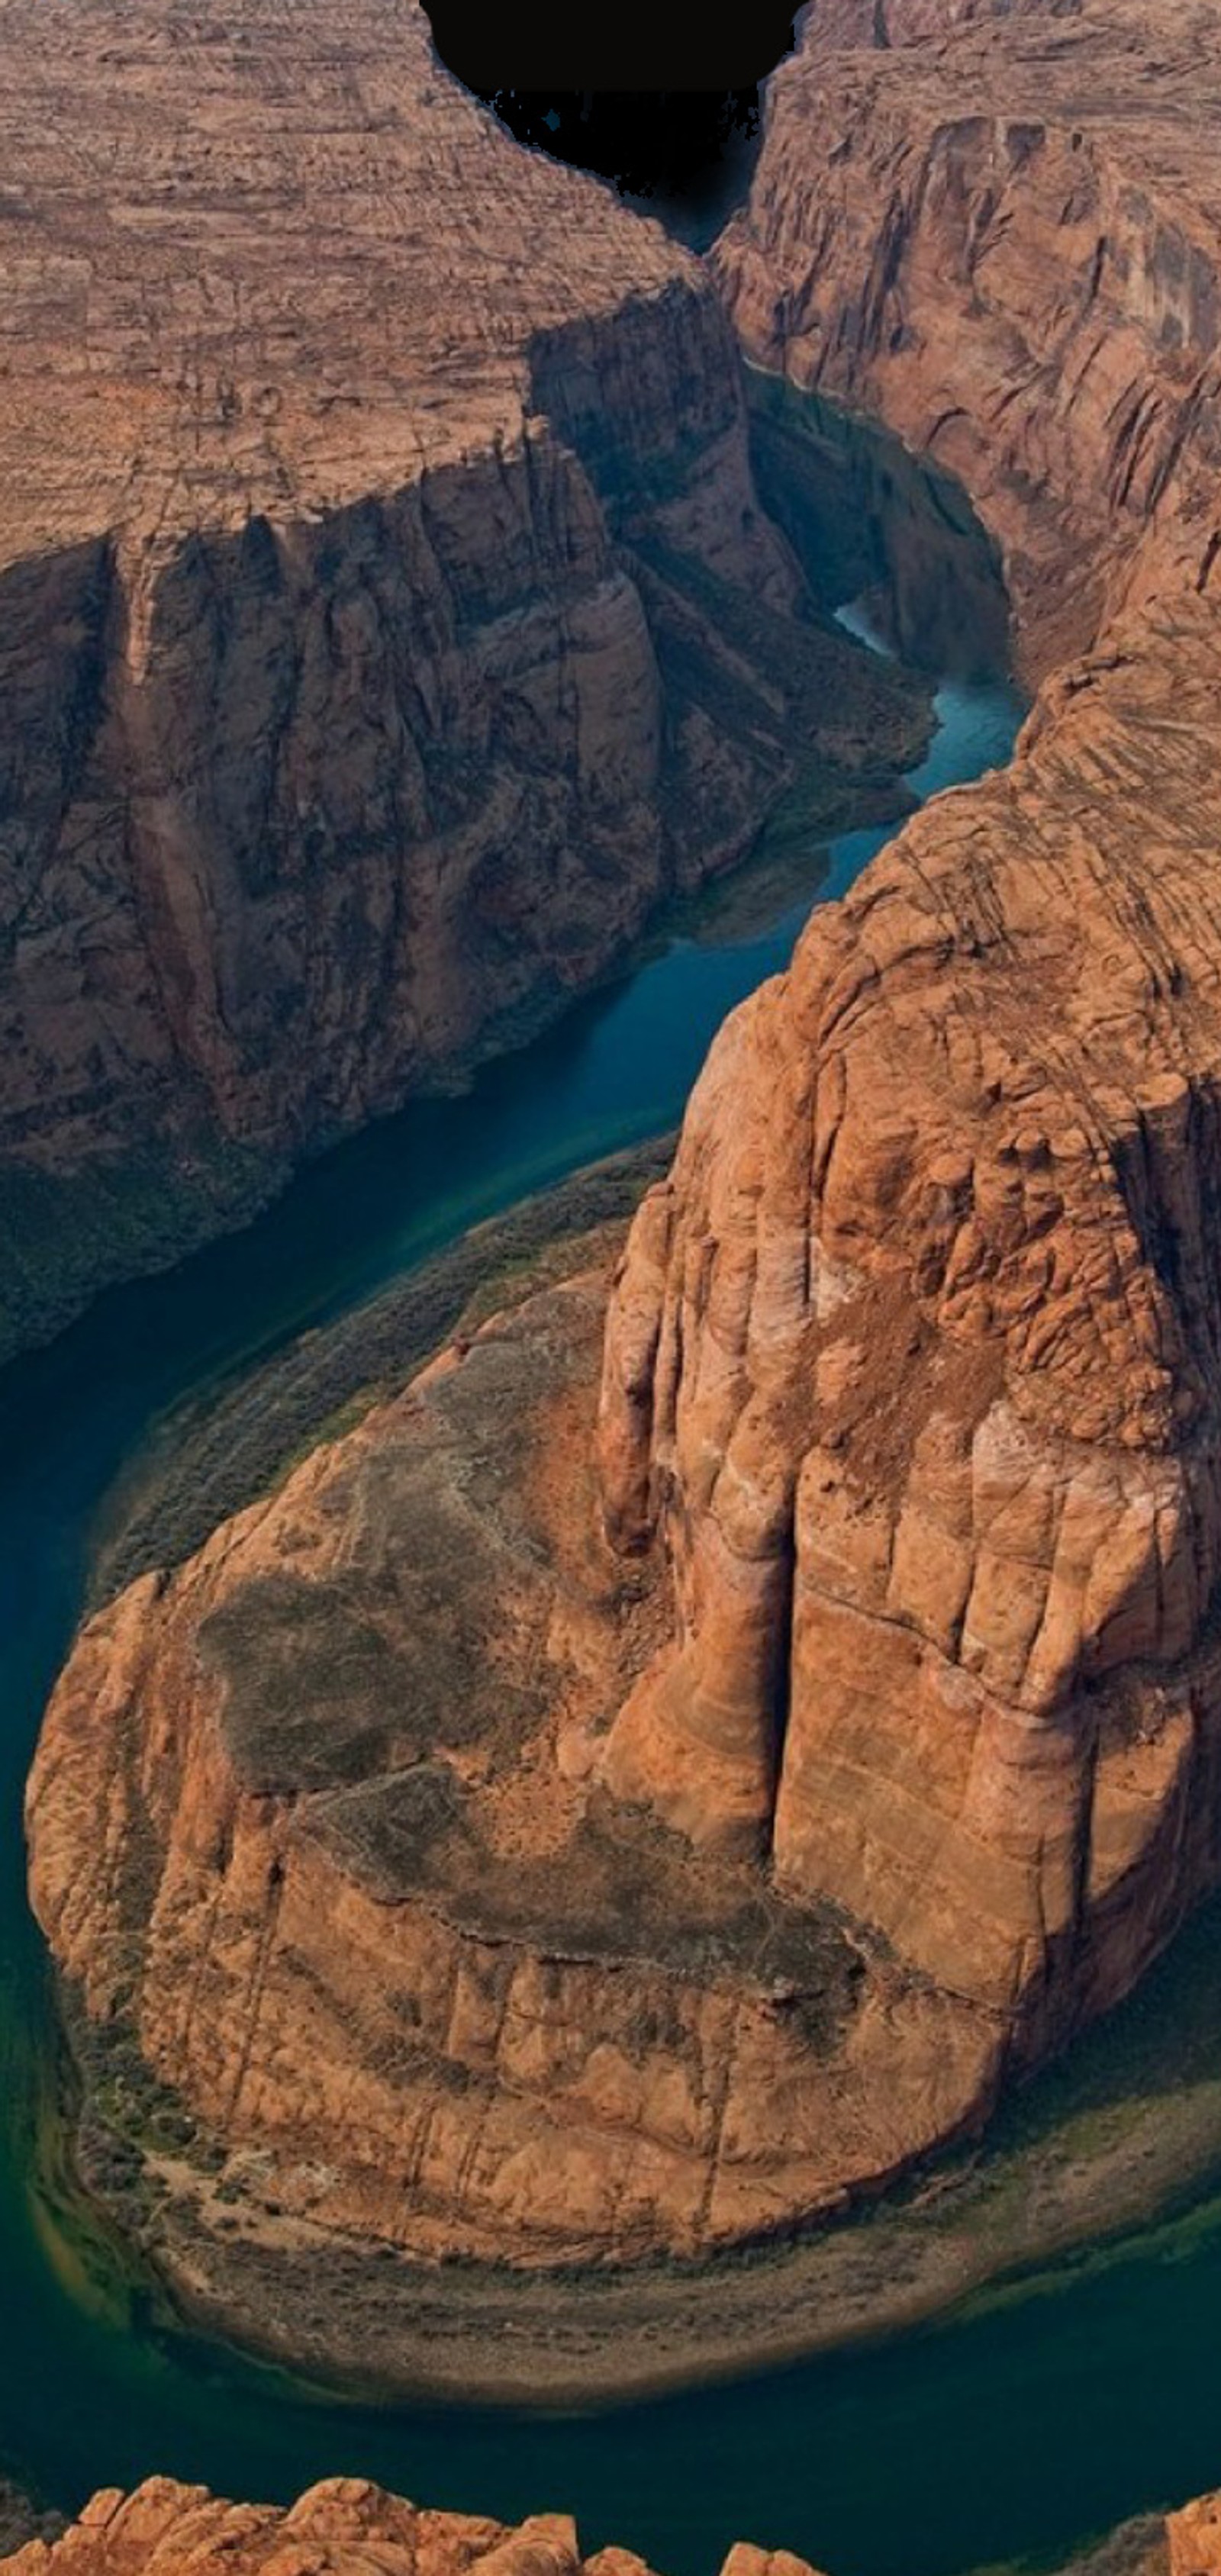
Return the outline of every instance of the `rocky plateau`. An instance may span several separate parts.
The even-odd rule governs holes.
[[[670,1175],[646,1194],[627,1238],[480,1325],[171,1572],[147,1574],[86,1626],[52,1702],[29,1791],[32,1891],[87,2046],[145,2092],[144,2183],[192,2199],[197,2291],[223,2237],[312,2265],[323,2243],[550,2268],[708,2255],[824,2219],[987,2119],[1001,2088],[1126,1992],[1221,1871],[1221,905],[1218,901],[1221,15],[1215,8],[815,4],[773,84],[752,198],[714,253],[719,291],[748,356],[884,417],[962,477],[1003,547],[1037,699],[1012,766],[920,813],[720,1033],[695,1091]]]
[[[519,146],[441,68],[415,0],[197,10],[170,0],[118,0],[103,12],[2,0],[0,31],[0,1356],[59,1323],[103,1281],[163,1261],[264,1197],[299,1157],[534,1028],[619,960],[661,902],[739,857],[784,788],[812,768],[831,810],[905,764],[927,724],[927,698],[819,618],[751,483],[738,361],[710,279],[611,190]]]

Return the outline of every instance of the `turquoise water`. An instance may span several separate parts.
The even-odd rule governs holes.
[[[0,1848],[9,1858],[0,1882],[0,2458],[70,2508],[97,2484],[127,2483],[154,2469],[205,2480],[225,2493],[282,2498],[322,2474],[365,2473],[427,2501],[514,2516],[550,2505],[575,2510],[588,2548],[616,2538],[676,2576],[709,2576],[737,2536],[801,2550],[846,2576],[932,2576],[1025,2551],[1061,2549],[1126,2512],[1199,2489],[1221,2476],[1221,2379],[1214,2354],[1221,2303],[1221,2217],[1208,2210],[1119,2256],[1060,2268],[1045,2285],[938,2328],[738,2385],[571,2419],[340,2405],[215,2348],[157,2331],[142,2311],[108,2318],[79,2293],[39,2223],[34,2133],[48,2045],[43,1960],[23,1903],[20,1797],[39,1716],[80,1602],[91,1533],[108,1489],[163,1409],[353,1303],[473,1222],[597,1155],[675,1122],[711,1036],[730,1006],[786,961],[815,889],[840,892],[888,836],[879,830],[844,836],[780,917],[740,940],[674,939],[525,1053],[487,1069],[465,1099],[417,1104],[313,1166],[262,1220],[161,1279],[110,1293],[61,1341],[0,1379]],[[912,786],[925,797],[1007,758],[1022,710],[1004,676],[956,652],[938,693],[939,732]],[[879,642],[880,527],[865,630]],[[920,512],[904,465],[902,510]],[[931,521],[921,547],[936,559]]]

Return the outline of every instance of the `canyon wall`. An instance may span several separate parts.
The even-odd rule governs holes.
[[[708,1848],[762,1851],[790,1894],[840,1904],[921,1975],[998,2015],[1018,2055],[1035,2055],[1122,1992],[1221,1868],[1221,1705],[1215,1619],[1221,1538],[1221,987],[1215,883],[1221,663],[1215,493],[1221,221],[1215,199],[1221,29],[1214,10],[969,13],[915,8],[901,47],[878,25],[842,52],[843,15],[816,8],[769,91],[766,139],[751,199],[716,253],[729,311],[757,360],[871,406],[961,472],[1004,547],[1032,667],[1050,669],[1012,767],[917,816],[842,904],[815,913],[788,974],[762,989],[721,1031],[692,1099],[673,1173],[642,1206],[611,1306],[600,1424],[608,1529],[623,1552],[664,1550],[676,1631],[616,1719],[601,1776]]]
[[[416,6],[199,15],[129,0],[102,24],[8,0],[0,12],[3,422],[0,426],[0,1350],[59,1319],[102,1277],[134,1269],[247,1203],[298,1155],[533,1028],[617,959],[663,896],[732,860],[803,761],[843,784],[919,740],[919,696],[807,619],[798,569],[752,492],[737,362],[714,294],[694,263],[597,185],[515,145],[439,68]]]
[[[265,2337],[252,2290],[265,2257],[285,2269],[270,2308],[279,2346],[351,2358],[351,2316],[320,2289],[341,2259],[358,2290],[359,2367],[428,2371],[414,2326],[422,2257],[481,2258],[516,2273],[708,2252],[843,2208],[848,2192],[895,2173],[979,2112],[996,2087],[998,2033],[988,2015],[898,1973],[829,1908],[779,1898],[735,1855],[696,1855],[607,1799],[593,1778],[607,1719],[662,1636],[665,1603],[654,1568],[627,1585],[598,1532],[592,1431],[611,1247],[596,1262],[462,1333],[406,1386],[217,1531],[184,1566],[134,1582],[83,1629],[48,1710],[27,1796],[32,1898],[70,1999],[87,2100],[78,2133],[81,2173],[181,2290]]]
[[[1205,584],[1213,561],[1218,443],[1218,201],[1212,145],[1217,107],[1215,13],[1052,5],[956,7],[951,0],[893,0],[886,10],[820,0],[804,14],[802,43],[768,84],[765,146],[747,209],[733,220],[713,256],[728,311],[751,358],[869,410],[961,477],[1003,545],[1028,667],[1038,676],[1089,643],[1132,583]]]

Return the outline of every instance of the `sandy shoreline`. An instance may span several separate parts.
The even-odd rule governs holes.
[[[1207,2224],[1206,2182],[1221,2173],[1221,2072],[1182,2091],[1079,2104],[1062,2119],[1038,2119],[1027,2143],[995,2142],[943,2159],[893,2197],[797,2242],[762,2245],[703,2266],[655,2263],[616,2273],[586,2269],[532,2276],[464,2260],[425,2266],[385,2246],[363,2246],[280,2216],[262,2235],[254,2213],[220,2207],[196,2164],[166,2153],[148,2158],[138,2182],[97,2192],[98,2212],[132,2242],[161,2290],[158,2321],[265,2358],[335,2395],[583,2411],[770,2369],[948,2317],[977,2294],[1007,2294],[1066,2255],[1104,2260],[1157,2223]],[[89,2198],[55,2213],[71,2233],[89,2232]],[[1008,2120],[1033,2108],[1019,2095]]]

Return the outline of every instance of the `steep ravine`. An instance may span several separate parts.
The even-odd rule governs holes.
[[[838,836],[825,863],[808,823],[788,825],[774,856],[686,919],[621,985],[501,1068],[488,1068],[469,1097],[418,1104],[310,1168],[276,1211],[165,1279],[115,1293],[53,1348],[4,1380],[4,1637],[11,1706],[9,1797],[14,1823],[39,1704],[70,1634],[91,1512],[115,1461],[137,1451],[142,1424],[182,1390],[207,1400],[209,1371],[243,1364],[300,1326],[341,1313],[339,1406],[387,1362],[382,1316],[348,1312],[368,1289],[536,1182],[674,1118],[724,1008],[785,961],[815,888],[847,881],[885,839],[885,826]],[[14,1878],[0,1940],[10,1979],[0,2041],[8,2047],[0,2220],[4,2267],[27,2328],[1,2370],[3,2424],[35,2487],[70,2504],[101,2479],[137,2479],[150,2460],[232,2492],[284,2494],[308,2480],[324,2439],[336,2465],[357,2457],[392,2486],[421,2486],[411,2445],[433,2442],[426,2413],[301,2410],[292,2390],[214,2351],[203,2396],[192,2345],[178,2330],[163,2344],[164,2311],[64,2192],[49,2059],[38,1958],[29,1951]],[[733,2371],[744,2338],[792,2350],[804,2297],[746,2275],[726,2278],[707,2312],[693,2317],[686,2277],[647,2272],[612,2319],[584,2285],[561,2333],[544,2297],[537,2337],[506,2325],[502,2275],[394,2278],[381,2257],[373,2286],[388,2332],[387,2369],[414,2372],[403,2325],[436,2386],[505,2395],[510,2383],[567,2392],[681,2379],[708,2358]],[[823,573],[827,610],[867,584],[874,622],[890,631],[889,582],[919,630],[921,589],[938,634],[951,562],[970,618],[981,612],[977,648],[937,666],[940,733],[910,784],[918,797],[1007,755],[1021,707],[990,658],[1003,631],[991,551],[957,496],[888,444],[796,405],[790,426],[826,487],[810,524],[850,527],[851,543]],[[270,2322],[319,2367],[349,2332],[353,2369],[381,2366],[364,2269],[320,2264],[317,2242],[292,2283],[265,2281],[224,2197],[216,2245],[239,2256],[242,2299],[254,2292],[256,2339]],[[446,2424],[442,2502],[488,2492],[524,2511],[549,2482],[530,2468],[547,2425],[510,2436],[465,2413]],[[231,1480],[200,1532],[244,1493],[240,1478],[270,1432],[274,1444],[247,1497],[276,1470],[275,1396],[261,1370],[241,1394],[246,1424],[221,1408],[209,1472]],[[135,2067],[113,2064],[106,2109],[118,2122],[107,2183],[133,2179],[124,2137],[147,2138],[150,2101]],[[290,1452],[330,1410],[331,1335],[313,1335],[283,1360],[293,1401],[316,1367],[323,1405],[296,1417]],[[726,2490],[707,2494],[699,2552],[715,2557],[734,2535],[733,2494],[758,2430],[725,2450]],[[590,2488],[610,2459],[594,2427],[574,2493],[608,2538],[617,2526]],[[496,1264],[492,1239],[461,1246],[466,1278]],[[840,2314],[873,2294],[852,2258]],[[208,1507],[188,1451],[182,1462],[189,1510]],[[418,1288],[427,1312],[432,1281],[404,1282],[406,1307]],[[687,2572],[691,2551],[656,2555]],[[128,2196],[122,2223],[144,2221]],[[163,1523],[173,1553],[179,1514]],[[240,2430],[244,2459],[224,2446]]]
[[[739,368],[714,292],[694,260],[595,183],[519,146],[439,68],[415,2],[200,16],[139,0],[92,19],[4,0],[0,40],[5,397],[0,451],[0,1354],[62,1322],[98,1284],[165,1260],[267,1196],[299,1157],[530,1033],[621,960],[662,899],[730,865],[784,790],[811,772],[832,826],[910,762],[928,715],[917,687],[871,663],[819,619],[751,484]]]
[[[110,1857],[101,1875],[76,1873],[70,1857],[75,1837],[77,1756],[91,1746],[105,1768],[128,1728],[117,1664],[107,1691],[116,1724],[99,1729],[92,1682],[75,1698],[83,1665],[75,1664],[58,1704],[75,1739],[74,1704],[84,1728],[64,1769],[64,1732],[51,1730],[32,1800],[40,1906],[61,1922],[60,1960],[87,1965],[84,1988],[91,2010],[119,2009],[102,2048],[122,2070],[115,2102],[142,2103],[134,2133],[120,2113],[121,2140],[93,2119],[110,2079],[92,2067],[84,2160],[91,2186],[111,2201],[118,2183],[123,2219],[156,2243],[156,2259],[195,2304],[262,2339],[249,2299],[266,2262],[283,2278],[262,2307],[278,2316],[277,2343],[319,2361],[396,2377],[420,2371],[469,2384],[474,2358],[466,2325],[458,2324],[456,2345],[430,2307],[427,2334],[421,2333],[422,2282],[410,2271],[369,2275],[364,2255],[370,2231],[415,2249],[512,2255],[552,2265],[612,2248],[621,2255],[678,2239],[694,2247],[758,2221],[770,2227],[779,2207],[808,2208],[817,2190],[839,2199],[836,2153],[867,2161],[879,2132],[866,2098],[831,2124],[823,2159],[832,2158],[824,2183],[817,2184],[818,2148],[802,2140],[791,2091],[805,2037],[833,2040],[839,2009],[850,2004],[856,1971],[837,1931],[774,1908],[746,1873],[692,1873],[593,1813],[583,1823],[580,1772],[600,1658],[650,1642],[649,1609],[588,1595],[590,1564],[580,1531],[594,1520],[593,1496],[574,1514],[573,1497],[586,1495],[592,1458],[590,1434],[602,1303],[596,1273],[607,1257],[605,1227],[601,1240],[577,1238],[574,1267],[593,1271],[591,1280],[542,1298],[507,1330],[480,1336],[451,1415],[442,1376],[433,1429],[449,1418],[436,1453],[430,1426],[395,1498],[369,1504],[382,1534],[373,1549],[399,1565],[392,1583],[425,1588],[393,1609],[380,1647],[359,1615],[362,1644],[345,1611],[331,1640],[311,1619],[330,1577],[320,1561],[321,1588],[276,1609],[278,1507],[266,1508],[279,1453],[267,1443],[279,1404],[274,1371],[221,1416],[217,1439],[204,1442],[217,1501],[210,1512],[191,1453],[143,1502],[136,1561],[155,1568],[182,1556],[181,1529],[209,1532],[225,1503],[243,1498],[238,1461],[246,1455],[251,1531],[267,1521],[270,1629],[256,1604],[254,1628],[242,1639],[244,1560],[232,1524],[218,1533],[219,1562],[231,1552],[239,1578],[231,1643],[251,1682],[246,1696],[255,1806],[230,1808],[226,1752],[209,1788],[196,1762],[191,1627],[198,1598],[192,1566],[168,1590],[156,1572],[91,1630],[98,1677],[124,1620],[151,1685],[169,1621],[186,1640],[186,1665],[170,1693],[179,1705],[151,1772],[130,1775],[104,1836]],[[986,675],[1005,646],[1003,603],[987,548],[955,493],[887,445],[803,406],[769,407],[768,441],[802,459],[804,476],[795,476],[791,532],[798,552],[810,549],[812,570],[846,487],[859,491],[850,544],[820,567],[828,605],[863,581],[880,620],[914,616],[921,596],[929,601],[929,637],[956,571],[960,575],[963,625],[950,661],[972,666],[975,678],[948,680],[938,699],[945,727],[928,785],[1007,749],[1017,711],[1013,696]],[[704,987],[724,989],[715,949],[681,944],[638,977],[633,1046],[668,1090],[668,1064],[695,1012],[712,1024]],[[410,1377],[376,1308],[322,1339],[304,1361],[323,1390],[311,1415],[293,1393],[296,1451],[337,1411],[353,1415],[352,1393],[377,1375],[389,1390],[405,1388]],[[128,1986],[152,1871],[177,1885],[164,1921],[178,1926],[139,1975],[141,2048],[168,2049],[158,2081],[185,2088],[179,2108],[148,2098],[122,1989]],[[918,1997],[900,2007],[892,2027],[912,2050],[911,2108],[883,2123],[882,2154],[906,2156],[937,2131],[940,2094],[923,2073],[930,2051]],[[290,1826],[297,1789],[321,1789],[317,1821],[342,1781],[365,1799],[368,1823],[349,1840],[337,1805],[307,1868],[322,1872],[313,1890],[275,1849],[281,1822]],[[288,2047],[272,2046],[287,2073],[306,1985],[329,2025],[314,2028],[308,2080],[320,2162],[302,2162],[300,2118],[265,2059],[265,2044],[277,2027]],[[774,2135],[753,2179],[751,2151],[724,2201],[715,2176],[715,2139],[727,2119],[754,2119],[762,2082],[775,2092]],[[455,1749],[473,1787],[483,1778],[493,1797],[464,1856],[462,1824],[456,1842],[437,1759],[456,1726]],[[403,1714],[385,1735],[357,1665],[386,1648],[409,1659],[396,1681],[384,1677]],[[378,1791],[383,1755],[392,1774],[427,1742],[433,1757],[418,1774],[401,1776],[415,1818],[393,1820]],[[282,2216],[295,2204],[308,2167],[313,2176],[299,2214],[314,2242],[308,2277],[297,2261],[295,2221],[268,2229],[266,2202],[279,2201]],[[786,935],[727,960],[740,990],[785,953],[801,908]],[[134,2146],[140,2160],[151,2147],[154,2206],[140,2218],[120,2173]],[[566,1611],[547,1613],[548,1559],[557,1544],[572,1582],[572,1635],[565,1638]],[[558,1722],[567,1732],[573,1764],[571,1789],[552,1799],[545,1752]],[[451,1620],[442,1568],[465,1560],[480,1597]],[[196,1861],[204,1868],[196,1891],[212,1915],[206,1972],[197,1977],[193,1964]],[[883,835],[845,835],[832,853],[834,868],[853,871]],[[278,1664],[287,1650],[295,1714],[285,1733],[271,1711],[283,1694],[265,1659]],[[633,2127],[659,2125],[640,2187],[629,2180]],[[329,2116],[344,2094],[362,2103],[359,2130],[344,2122],[354,2164]],[[631,2329],[622,2353],[628,2382],[652,2373],[639,2333]],[[796,1977],[791,2030],[770,2014],[770,1987]],[[958,2080],[963,2051],[932,2030],[931,2043],[944,2059],[943,2087]],[[333,1992],[333,1971],[343,1958],[364,1960],[359,1991]],[[229,1897],[216,1906],[210,1870],[226,1850],[233,1868]],[[730,2055],[726,2053],[737,2022],[742,2111],[729,2105]],[[408,1854],[434,1846],[419,1907]],[[200,2047],[215,2069],[215,2089],[197,2092],[194,2069]],[[609,1037],[597,1095],[617,1081],[617,1053]],[[306,1749],[317,1719],[315,1683],[328,1703],[315,1754]],[[331,1939],[337,1908],[351,1917],[351,1945]],[[324,1674],[337,1651],[345,1715]],[[186,2142],[186,2158],[163,2160],[153,2140]],[[158,1993],[169,1999],[171,2022],[154,2041]],[[540,1396],[550,1420],[540,1454],[534,1415]],[[110,1809],[112,1796],[99,1771],[88,1794]],[[421,2125],[411,2145],[405,2105],[413,2092]],[[533,2347],[532,2372],[565,2366]],[[473,1407],[471,1368],[492,1371]],[[326,2293],[319,2293],[317,2264],[337,2261]],[[523,1650],[539,1667],[518,1678],[513,1660]],[[741,2045],[751,2016],[759,2024],[753,2056]],[[261,1863],[247,1839],[248,1823],[258,1841],[272,1829]],[[780,889],[801,851],[796,839],[780,870]],[[226,1613],[211,1628],[225,1662]],[[579,2364],[583,2376],[602,2368],[591,2348]],[[561,1692],[562,1713],[546,1702],[552,1676]],[[525,1281],[519,1261],[509,1289],[520,1299]],[[538,1507],[551,1534],[539,1556]],[[557,2044],[569,2063],[570,2085],[553,2056]],[[556,2120],[557,2084],[566,2095],[564,2121]],[[369,1455],[376,1480],[383,1474],[375,1440]],[[340,1526],[324,1497],[322,1526]],[[480,1861],[478,1842],[487,1829],[494,1841]],[[413,1418],[417,1401],[407,1392],[402,1419]],[[624,1930],[630,1916],[636,1929],[624,1955]],[[454,1329],[453,1309],[433,1330]],[[675,2312],[680,2350],[687,2329]],[[276,1788],[269,1804],[255,1784]],[[762,871],[756,901],[772,880]],[[479,2294],[499,2297],[491,2279]],[[381,1786],[397,1800],[389,1774]]]
[[[1003,547],[1027,671],[1041,677],[1092,644],[1126,603],[1207,597],[1217,550],[1212,490],[1218,459],[1218,258],[1216,13],[1208,0],[1190,13],[1071,0],[915,0],[812,0],[797,49],[768,84],[765,142],[748,202],[711,254],[728,313],[749,357],[871,412],[960,477]]]

